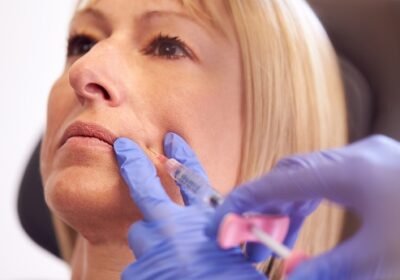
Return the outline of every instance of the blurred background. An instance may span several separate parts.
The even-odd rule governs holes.
[[[0,144],[0,173],[1,177],[0,212],[0,279],[69,279],[69,272],[65,264],[35,244],[23,231],[17,216],[17,192],[27,161],[35,146],[45,125],[47,95],[53,82],[62,71],[64,61],[69,19],[72,13],[74,1],[66,0],[45,0],[37,1],[15,0],[0,0],[0,32],[1,36],[0,53],[0,127],[1,131]]]

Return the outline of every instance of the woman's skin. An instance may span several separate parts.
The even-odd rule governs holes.
[[[71,23],[68,55],[65,70],[52,88],[49,99],[47,128],[42,145],[41,168],[47,202],[54,213],[80,233],[73,261],[73,279],[119,279],[122,269],[133,260],[126,241],[128,227],[140,217],[119,174],[111,145],[92,137],[71,137],[62,145],[62,138],[67,128],[76,121],[103,126],[118,138],[122,136],[134,139],[151,158],[150,148],[162,154],[162,141],[166,132],[174,132],[182,136],[194,149],[208,174],[213,185],[223,193],[229,192],[235,184],[240,160],[242,121],[241,105],[242,89],[239,48],[232,25],[221,1],[217,2],[224,28],[219,30],[209,22],[199,20],[174,1],[124,0],[99,0],[88,8],[77,12]],[[163,171],[158,170],[163,184],[173,199],[181,203],[181,199],[176,187]]]

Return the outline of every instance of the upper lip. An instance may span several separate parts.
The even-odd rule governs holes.
[[[115,141],[117,137],[111,132],[107,129],[99,125],[92,123],[87,123],[80,121],[76,121],[69,126],[65,131],[61,139],[60,146],[64,145],[69,138],[74,137],[89,137],[96,138],[112,146]]]

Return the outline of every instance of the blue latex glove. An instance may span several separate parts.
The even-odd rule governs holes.
[[[122,175],[130,190],[131,197],[143,214],[143,220],[134,224],[130,229],[128,238],[130,246],[138,260],[126,268],[122,275],[122,279],[149,280],[162,279],[265,279],[244,257],[239,248],[228,250],[221,250],[215,240],[206,236],[204,228],[209,222],[214,210],[194,205],[184,207],[173,203],[164,190],[157,175],[155,167],[138,145],[126,138],[120,138],[113,144]],[[205,174],[194,154],[180,137],[171,133],[165,136],[164,147],[167,157],[173,157],[185,165],[203,174]],[[190,198],[185,197],[190,202]]]
[[[317,201],[323,198],[333,201],[355,211],[360,217],[363,225],[355,235],[329,252],[301,264],[293,273],[289,279],[294,280],[363,279],[400,279],[400,143],[383,136],[375,136],[343,148],[331,150],[305,155],[290,157],[283,160],[268,174],[258,180],[248,183],[231,193],[217,210],[211,225],[207,230],[210,235],[215,234],[223,216],[229,212],[241,213],[251,211],[286,214],[302,217],[312,210],[314,203],[309,204],[304,201]],[[304,204],[302,211],[298,212],[299,207]],[[294,221],[295,225],[299,223],[298,219]]]

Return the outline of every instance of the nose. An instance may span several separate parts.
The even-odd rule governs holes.
[[[96,45],[88,52],[74,62],[69,69],[69,81],[74,91],[77,98],[82,105],[96,103],[100,103],[112,107],[120,106],[126,98],[127,90],[125,86],[126,81],[123,77],[127,75],[127,67],[122,56],[122,51],[111,43],[105,42],[101,42]]]

